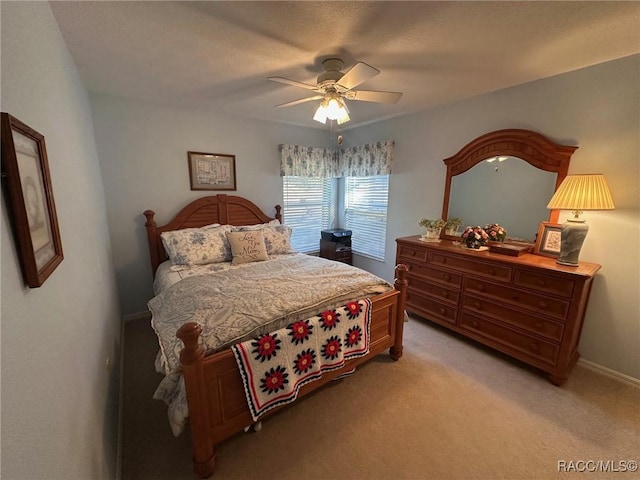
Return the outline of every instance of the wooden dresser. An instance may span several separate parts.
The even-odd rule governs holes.
[[[407,310],[507,354],[547,372],[552,383],[558,386],[565,381],[579,356],[577,349],[594,276],[600,268],[598,264],[583,262],[577,267],[558,266],[553,258],[527,254],[518,257],[470,250],[459,246],[448,240],[433,242],[420,241],[419,236],[397,238],[396,263],[407,264],[409,285],[406,300]]]

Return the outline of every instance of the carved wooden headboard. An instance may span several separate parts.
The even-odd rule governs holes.
[[[154,220],[155,211],[147,209],[144,213],[146,220],[145,224],[152,268],[154,276],[159,265],[168,258],[160,237],[162,232],[188,228],[196,228],[215,223],[235,225],[251,225],[269,222],[275,218],[282,222],[281,205],[275,205],[276,217],[271,217],[265,214],[259,207],[244,197],[222,194],[198,198],[187,205],[168,223],[159,227]]]

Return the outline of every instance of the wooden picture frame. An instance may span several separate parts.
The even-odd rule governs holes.
[[[188,158],[190,185],[191,190],[223,190],[236,191],[236,183],[235,155],[197,152],[188,151]]]
[[[44,136],[9,114],[1,112],[2,181],[19,257],[25,283],[31,288],[40,287],[62,261],[63,255],[47,156]]]
[[[534,248],[534,254],[556,258],[559,254],[561,249],[561,233],[562,225],[560,224],[549,222],[541,222],[538,231]]]

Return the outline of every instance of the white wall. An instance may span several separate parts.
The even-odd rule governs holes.
[[[249,198],[268,214],[275,215],[274,205],[282,203],[282,181],[280,175],[280,162],[277,146],[281,143],[295,143],[322,147],[330,143],[329,133],[321,130],[288,126],[269,122],[235,118],[206,112],[177,110],[172,108],[103,96],[92,96],[91,100],[97,143],[107,202],[109,227],[111,235],[121,304],[124,314],[134,314],[146,311],[146,303],[152,296],[152,278],[146,236],[144,210],[151,209],[156,212],[156,221],[160,226],[172,219],[182,207],[194,199],[210,194],[222,193],[235,194]],[[190,190],[187,156],[188,151],[232,154],[236,156],[237,191],[207,192]]]
[[[116,474],[119,378],[120,318],[106,219],[106,209],[93,132],[88,98],[47,2],[1,2],[2,53],[2,111],[9,113],[44,135],[47,149],[64,255],[64,260],[40,288],[31,289],[24,287],[5,203],[2,208],[1,257],[2,315],[1,340],[2,478],[29,479],[83,479],[114,478]],[[107,356],[112,362],[111,372],[104,366]]]
[[[581,253],[581,260],[598,263],[603,266],[595,280],[579,349],[585,359],[633,377],[640,378],[640,305],[638,298],[640,282],[640,56],[636,55],[558,76],[477,97],[440,108],[348,131],[344,134],[345,144],[355,145],[381,139],[395,139],[396,155],[390,185],[389,213],[386,263],[358,259],[359,265],[390,280],[395,258],[395,237],[419,234],[418,220],[423,217],[440,218],[446,169],[442,161],[481,134],[504,128],[522,128],[536,131],[561,144],[580,146],[571,159],[569,173],[603,173],[608,180],[617,210],[585,213],[590,230]]]

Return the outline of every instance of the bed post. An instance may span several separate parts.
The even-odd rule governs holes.
[[[154,219],[155,212],[152,210],[146,210],[144,213],[146,220],[145,225],[147,233],[147,238],[149,249],[150,257],[152,268],[152,276],[154,276],[157,268],[160,262],[158,254],[158,250],[157,239],[156,231],[157,225]]]
[[[281,224],[283,220],[282,217],[281,209],[282,209],[281,205],[277,204],[276,206],[275,204],[276,215],[275,213],[275,218],[280,221]]]
[[[213,474],[216,453],[213,441],[209,436],[209,426],[208,403],[206,396],[206,390],[204,386],[203,367],[202,362],[206,351],[199,343],[199,338],[203,328],[195,322],[190,322],[181,326],[176,333],[177,337],[183,342],[184,347],[180,353],[180,357],[187,394],[189,413],[189,422],[193,443],[193,460],[195,473],[202,478],[208,478]]]
[[[396,361],[400,359],[403,353],[403,333],[405,314],[405,305],[406,293],[408,282],[406,278],[406,274],[408,270],[407,266],[403,264],[398,264],[395,268],[395,277],[394,288],[400,292],[398,298],[396,315],[395,338],[394,344],[390,349],[390,355],[392,359]]]

